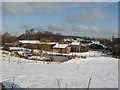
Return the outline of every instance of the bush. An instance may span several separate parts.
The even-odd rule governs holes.
[[[10,51],[10,49],[8,45],[4,45],[3,50]]]
[[[1,82],[0,84],[0,90],[5,90],[5,88],[3,84]]]

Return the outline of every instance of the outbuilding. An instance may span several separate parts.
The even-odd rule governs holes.
[[[71,52],[80,52],[81,44],[80,42],[73,42],[70,44],[71,48]]]
[[[53,45],[53,52],[62,53],[70,53],[70,51],[71,47],[67,44],[61,44],[57,43],[54,47]]]

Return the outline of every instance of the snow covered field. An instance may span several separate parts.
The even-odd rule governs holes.
[[[63,63],[54,62],[50,63],[47,62],[43,63],[42,61],[38,61],[37,65],[36,62],[37,61],[28,60],[20,58],[12,57],[10,57],[10,64],[9,61],[9,56],[7,55],[2,55],[2,51],[0,51],[0,63],[2,63],[2,80],[3,84],[7,87],[10,87],[14,85],[17,88],[40,88],[67,88],[87,88],[90,77],[91,79],[90,88],[118,88],[118,59],[113,58],[109,57],[93,57],[85,59],[78,59],[80,58],[73,59]],[[85,54],[88,55],[88,54],[89,53]]]

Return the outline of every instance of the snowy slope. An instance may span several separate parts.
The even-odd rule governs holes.
[[[31,88],[66,88],[64,87],[71,88],[87,88],[88,82],[90,78],[92,79],[91,81],[90,88],[117,88],[118,86],[118,60],[114,58],[106,57],[96,57],[84,59],[73,59],[64,63],[58,64],[60,63],[50,63],[52,64],[45,63],[45,64],[41,61],[39,61],[37,65],[35,61],[30,61],[30,59],[28,64],[28,60],[23,59],[19,59],[15,57],[11,57],[11,61],[10,63],[8,62],[9,58],[9,56],[7,55],[1,55],[6,57],[0,57],[0,60],[2,60],[2,80],[5,86],[7,87],[12,85],[13,80],[15,80],[14,83],[18,85],[15,87],[28,88],[26,87]],[[18,61],[23,63],[17,63]],[[59,83],[60,85],[57,84]]]

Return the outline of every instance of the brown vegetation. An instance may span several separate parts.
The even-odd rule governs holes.
[[[10,49],[8,45],[4,45],[3,50],[10,51]]]
[[[2,44],[15,42],[16,41],[18,40],[16,36],[12,36],[8,33],[7,32],[3,34],[2,37]]]

